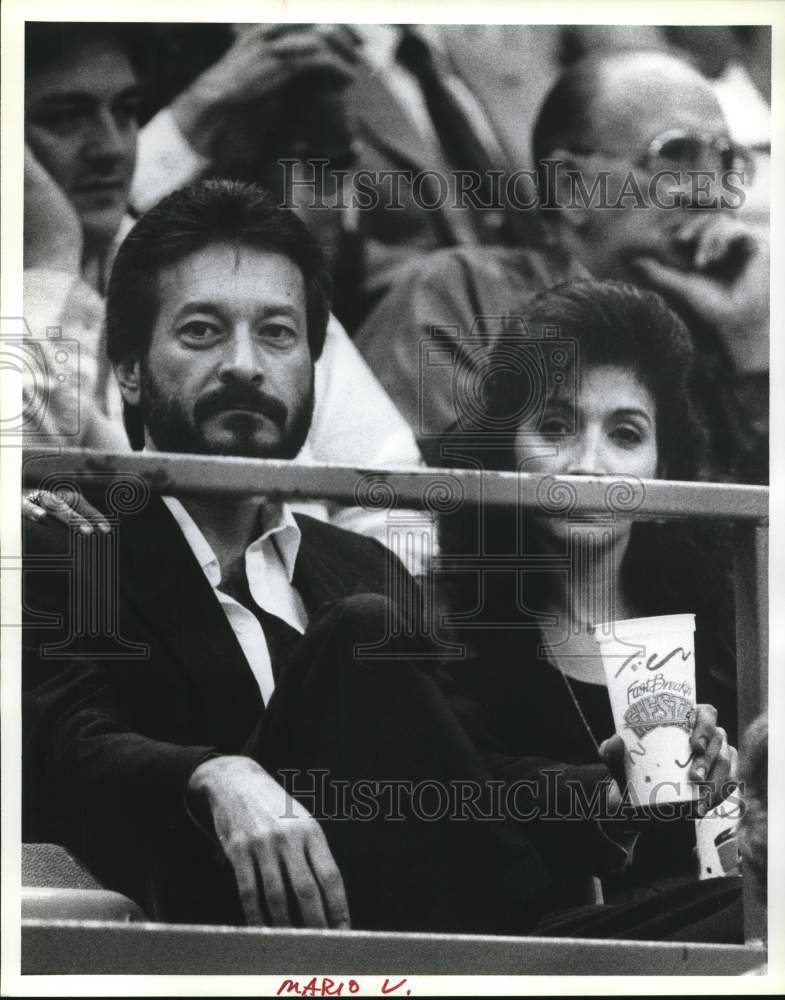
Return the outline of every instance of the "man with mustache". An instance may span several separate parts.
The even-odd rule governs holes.
[[[534,923],[536,908],[522,909],[522,898],[538,899],[547,878],[528,839],[504,823],[471,824],[417,819],[400,799],[385,805],[370,786],[361,816],[351,816],[318,776],[339,782],[447,783],[454,778],[485,780],[479,761],[439,694],[432,672],[418,665],[414,640],[398,637],[381,660],[357,651],[395,636],[413,608],[387,592],[416,596],[411,579],[379,543],[252,496],[147,496],[134,477],[115,479],[102,495],[88,476],[84,492],[116,525],[110,534],[73,535],[51,522],[27,525],[25,604],[34,619],[25,631],[25,838],[65,844],[108,886],[134,897],[150,914],[166,920],[332,927],[520,930]],[[319,247],[300,221],[255,186],[209,180],[166,199],[138,222],[118,251],[108,288],[106,344],[123,397],[125,424],[134,449],[291,460],[306,441],[313,407],[314,363],[322,350],[329,311],[327,270]],[[102,572],[103,558],[118,566],[118,604],[101,605],[114,588]],[[86,615],[94,624],[105,610],[111,625],[102,636],[79,627]],[[39,562],[70,553],[75,557],[65,574]],[[139,501],[116,503],[123,484]],[[89,549],[89,565],[79,564],[79,544]]]
[[[134,222],[126,210],[137,151],[138,123],[147,60],[156,52],[151,26],[104,23],[28,22],[25,27],[25,105],[24,314],[28,329],[23,334],[31,359],[26,369],[39,376],[25,382],[25,410],[22,415],[24,443],[127,450],[128,440],[122,426],[120,400],[103,345],[104,298],[111,259]],[[330,316],[323,351],[316,366],[314,417],[307,446],[299,460],[363,465],[417,465],[421,459],[412,433],[338,322]],[[309,504],[309,512],[384,540],[387,536],[386,517],[352,508]],[[69,519],[72,513],[52,495],[41,498],[53,516]],[[25,512],[35,517],[35,510],[26,504]]]

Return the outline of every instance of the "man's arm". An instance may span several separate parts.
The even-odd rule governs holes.
[[[122,425],[108,416],[101,391],[108,374],[103,338],[104,304],[99,294],[81,277],[82,228],[74,208],[60,188],[27,146],[25,152],[24,251],[24,329],[30,360],[22,392],[33,417],[23,431],[27,443],[126,451],[129,443]]]
[[[314,25],[302,24],[254,25],[240,32],[230,49],[183,91],[140,132],[136,171],[131,192],[131,203],[137,211],[145,211],[167,194],[193,180],[209,168],[219,148],[227,123],[237,111],[252,109],[261,134],[282,110],[279,94],[295,79],[321,72],[346,85],[352,80],[356,41],[345,30],[325,31]]]
[[[90,636],[77,627],[71,593],[73,568],[63,556],[72,552],[75,542],[59,525],[27,525],[24,606],[29,623],[23,632],[23,678],[25,721],[25,797],[34,835],[66,843],[103,877],[126,891],[128,872],[167,856],[168,845],[178,844],[188,854],[187,838],[199,828],[213,833],[233,868],[248,923],[348,927],[348,910],[341,878],[318,823],[251,758],[224,755],[204,740],[203,710],[189,682],[126,599],[115,617],[116,635]],[[112,539],[98,538],[95,545],[111,548]],[[96,617],[94,608],[81,608],[86,619]],[[63,562],[63,571],[51,571],[52,560]],[[93,600],[91,588],[84,588],[86,601]]]
[[[42,678],[37,651],[27,648],[28,684],[33,672],[30,660],[38,660],[38,684],[27,690],[26,765],[38,797],[46,799],[45,812],[55,822],[75,830],[81,844],[94,843],[102,858],[113,852],[122,859],[130,843],[143,858],[143,844],[190,823],[190,814],[208,817],[221,848],[233,868],[247,923],[279,926],[349,927],[349,914],[342,880],[319,824],[274,779],[249,757],[218,755],[213,747],[179,744],[146,736],[128,719],[112,679],[112,668],[73,661]],[[157,697],[152,685],[148,697]]]
[[[63,272],[77,278],[80,272],[83,240],[81,224],[76,212],[67,197],[50,175],[38,161],[29,146],[25,144],[24,172],[24,269],[38,268]]]

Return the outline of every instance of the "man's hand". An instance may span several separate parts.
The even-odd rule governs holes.
[[[349,928],[350,924],[348,907],[342,879],[321,828],[314,818],[250,757],[226,756],[211,759],[199,765],[193,773],[188,784],[188,798],[209,808],[217,838],[233,868],[243,909],[249,925],[293,926],[298,922],[307,927]]]
[[[737,750],[728,744],[726,731],[717,725],[717,711],[712,705],[702,704],[696,706],[693,728],[690,738],[690,746],[693,756],[689,773],[689,780],[699,784],[701,789],[701,801],[698,807],[698,815],[702,815],[728,795],[727,783],[736,780],[737,764]],[[611,781],[608,797],[608,806],[610,810],[618,808],[622,801],[622,790],[626,783],[624,765],[626,754],[625,744],[618,734],[602,742],[599,748],[600,757],[608,767],[611,774]]]
[[[769,235],[718,213],[698,215],[676,234],[676,243],[692,244],[695,248],[693,270],[688,270],[668,265],[649,257],[639,257],[633,265],[650,286],[682,304],[721,336],[739,373],[753,373],[767,370],[769,349]]]
[[[171,109],[180,131],[194,149],[206,157],[212,155],[227,113],[258,104],[260,115],[269,111],[277,95],[297,77],[317,71],[328,74],[339,85],[346,85],[353,79],[358,58],[357,51],[358,41],[350,30],[337,25],[330,30],[307,24],[255,25],[242,31],[225,55],[198,77],[196,81],[172,102]]]
[[[24,268],[44,268],[63,271],[76,275],[80,274],[83,240],[81,223],[73,206],[63,191],[36,158],[29,146],[25,144],[24,178]]]
[[[107,534],[111,529],[103,514],[86,501],[78,492],[63,489],[56,492],[40,490],[22,495],[22,512],[25,519],[34,522],[44,521],[58,523],[68,527],[72,527],[84,534],[92,534],[95,530]]]

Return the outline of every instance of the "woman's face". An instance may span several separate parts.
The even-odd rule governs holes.
[[[657,477],[658,463],[656,408],[652,394],[629,369],[610,365],[594,365],[582,371],[577,399],[552,400],[540,419],[519,428],[515,448],[520,471],[554,474],[631,476],[643,479]],[[550,533],[564,537],[567,532],[567,518],[544,518]]]

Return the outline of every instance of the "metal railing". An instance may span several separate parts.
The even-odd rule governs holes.
[[[607,513],[613,492],[613,510],[632,520],[670,519],[721,520],[733,523],[737,656],[738,716],[739,734],[766,708],[768,685],[768,488],[757,486],[627,479],[623,477],[546,476],[520,473],[446,469],[370,469],[261,460],[152,453],[110,453],[73,449],[36,448],[26,451],[23,466],[24,487],[33,488],[56,481],[80,483],[81,477],[134,475],[147,484],[151,492],[180,495],[257,495],[276,500],[324,500],[372,509],[424,509],[438,514],[447,496],[458,497],[462,503],[498,506],[522,505],[553,516],[563,516],[557,505],[543,505],[543,496],[566,489],[570,515]],[[747,880],[744,887],[745,940],[752,943],[765,938],[766,915]]]

